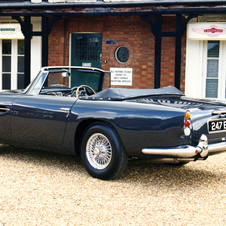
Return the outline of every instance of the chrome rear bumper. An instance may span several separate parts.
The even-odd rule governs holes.
[[[193,158],[199,157],[204,158],[208,157],[208,155],[212,155],[223,152],[226,152],[226,142],[223,142],[211,144],[208,145],[208,141],[207,136],[203,134],[200,138],[198,145],[196,147],[187,145],[177,147],[167,148],[146,148],[142,149],[142,153],[149,155],[151,155],[166,158]]]

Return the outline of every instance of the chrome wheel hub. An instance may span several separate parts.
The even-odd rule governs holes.
[[[87,159],[91,166],[95,168],[96,169],[100,169],[98,170],[104,169],[110,164],[112,156],[112,148],[110,142],[107,137],[100,133],[95,133],[88,139],[86,147],[86,153]]]

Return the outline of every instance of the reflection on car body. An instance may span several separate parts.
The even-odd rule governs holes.
[[[226,151],[226,105],[218,101],[199,100],[186,97],[182,92],[173,87],[166,87],[158,89],[132,89],[110,88],[103,90],[103,86],[106,72],[98,68],[74,67],[43,67],[37,76],[25,90],[4,91],[0,93],[0,143],[51,151],[81,156],[82,162],[88,173],[94,177],[106,180],[116,178],[121,175],[126,167],[128,158],[145,158],[151,161],[184,164],[190,161],[204,160],[209,156]]]

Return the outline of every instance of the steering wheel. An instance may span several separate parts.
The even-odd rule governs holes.
[[[78,97],[79,95],[79,89],[81,89],[83,87],[89,88],[94,94],[96,93],[90,86],[86,85],[80,85],[76,90],[76,95],[74,96]]]

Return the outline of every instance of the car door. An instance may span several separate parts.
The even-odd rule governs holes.
[[[15,98],[19,95],[11,93],[3,94],[5,93],[0,93],[0,142],[4,142],[3,143],[11,140],[11,113],[12,103]]]
[[[46,144],[55,145],[59,145],[63,143],[65,129],[70,113],[70,109],[78,98],[72,97],[63,97],[48,95],[24,95],[19,97],[13,102],[12,109],[11,123],[12,133],[13,140],[17,140],[29,142],[36,142]]]

